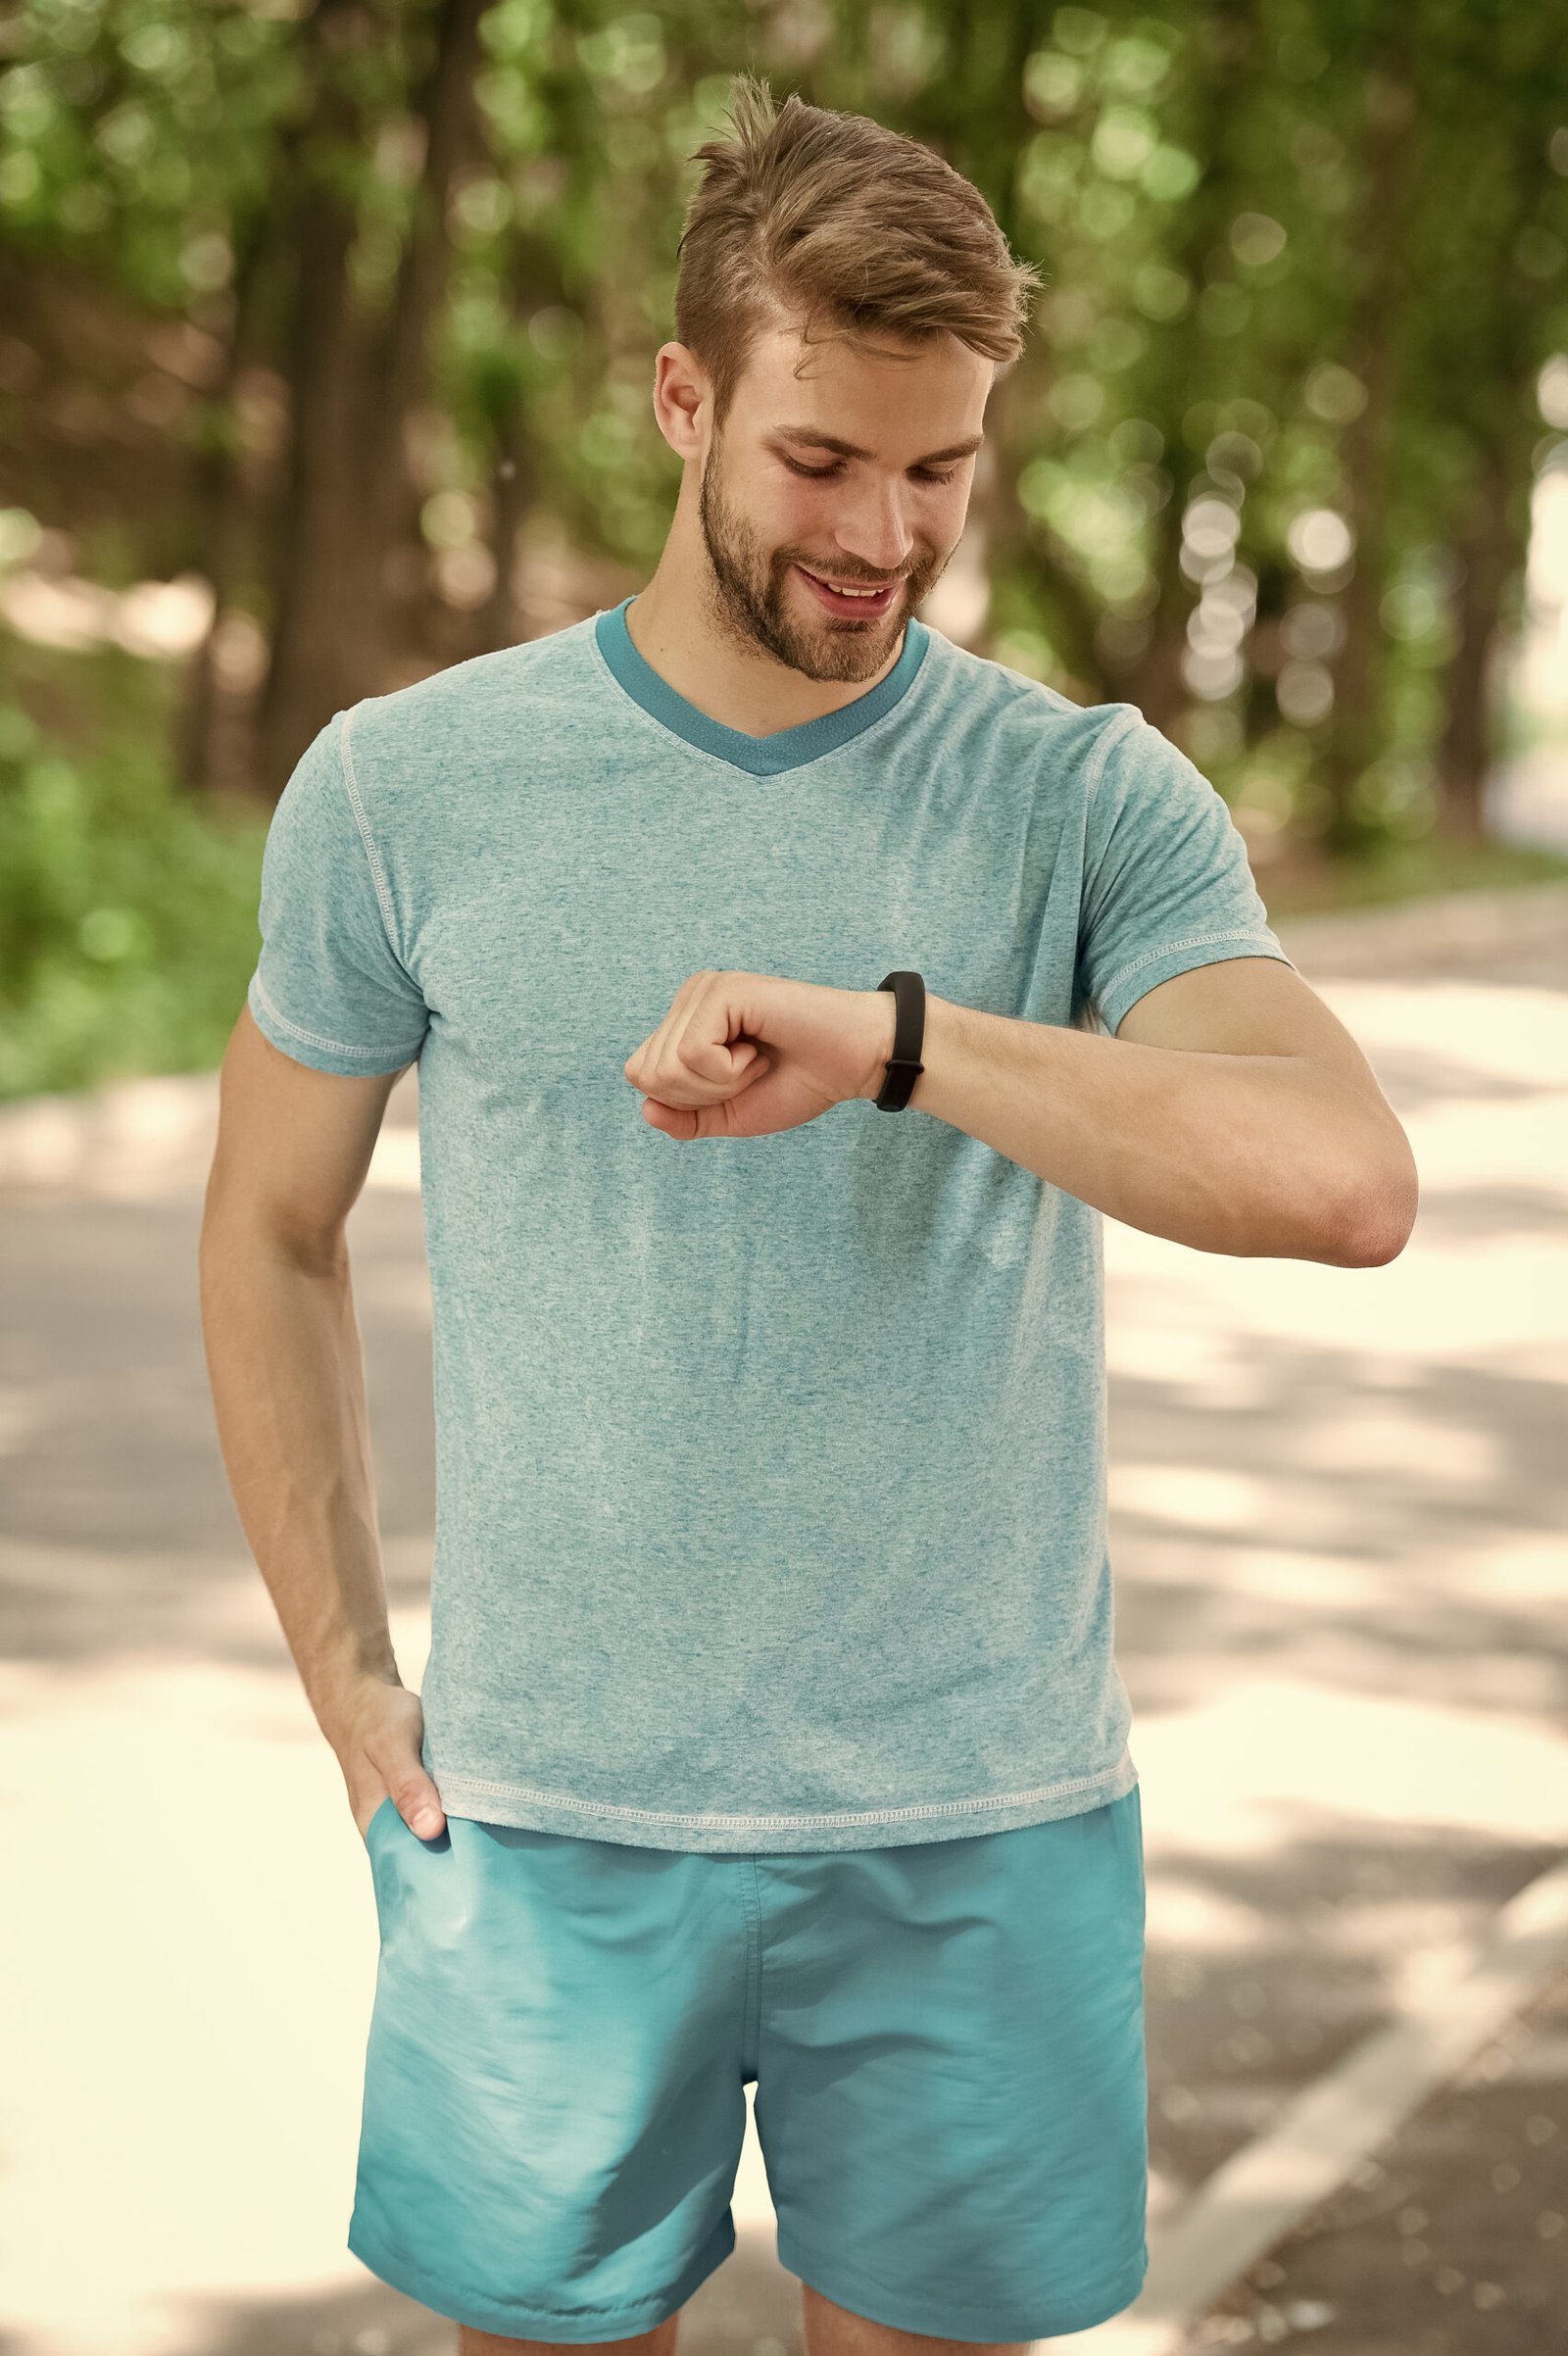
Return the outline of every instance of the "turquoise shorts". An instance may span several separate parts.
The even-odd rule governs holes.
[[[856,1850],[771,1855],[671,1851],[452,1817],[433,1841],[417,1838],[386,1797],[366,1834],[381,1932],[349,2247],[372,2273],[445,2318],[506,2335],[577,2343],[631,2336],[670,2317],[736,2245],[731,2195],[745,2136],[748,2081],[786,2269],[849,2311],[907,2331],[978,2341],[1042,2339],[1091,2327],[1131,2305],[1147,2274],[1148,2096],[1143,2003],[1145,1898],[1140,1791],[1066,1819],[976,1836]]]

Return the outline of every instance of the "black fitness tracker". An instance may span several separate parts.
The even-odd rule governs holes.
[[[896,1004],[894,1050],[885,1066],[887,1077],[880,1093],[872,1100],[876,1109],[897,1111],[906,1107],[915,1080],[924,1068],[920,1055],[924,1033],[926,992],[922,975],[915,971],[899,969],[889,973],[876,987],[894,992]]]

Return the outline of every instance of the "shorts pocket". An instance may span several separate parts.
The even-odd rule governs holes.
[[[389,1812],[396,1814],[395,1803],[391,1794],[387,1792],[374,1811],[364,1832],[363,1839],[365,1847],[368,1852],[378,1829]]]

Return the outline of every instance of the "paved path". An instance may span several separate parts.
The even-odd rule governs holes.
[[[1362,1043],[1416,1145],[1424,1203],[1410,1247],[1385,1270],[1219,1259],[1106,1222],[1118,1652],[1133,1698],[1148,1856],[1152,2243],[1159,2245],[1202,2184],[1246,2152],[1566,1851],[1568,1745],[1564,1701],[1563,1385],[1568,1368],[1568,895],[1554,889],[1283,925],[1287,945]],[[200,1347],[194,1254],[214,1096],[202,1079],[115,1091],[85,1124],[77,1106],[0,1116],[0,1249],[12,1316],[0,1367],[0,1425],[9,1470],[0,1532],[0,1809],[8,1861],[0,2057],[0,2350],[11,2356],[446,2356],[452,2328],[373,2281],[344,2249],[376,1939],[373,1894],[334,1766],[307,1711],[222,1483]],[[1324,2356],[1544,2356],[1546,2288],[1563,2297],[1568,1993],[1560,1984],[1475,2056],[1473,2083],[1444,2090],[1358,2161],[1339,2197],[1195,2315],[1183,2347],[1303,2336]],[[421,1675],[431,1521],[427,1296],[410,1080],[401,1082],[352,1231],[396,1637],[406,1680]],[[688,2306],[681,2356],[796,2356],[799,2288],[774,2259],[767,2186],[750,2135],[735,2198],[740,2246]],[[1137,2312],[1073,2348],[1135,2349]]]

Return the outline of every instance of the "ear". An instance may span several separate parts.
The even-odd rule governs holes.
[[[704,437],[704,423],[710,411],[711,392],[708,375],[697,356],[679,341],[663,343],[656,356],[656,371],[653,398],[654,411],[661,433],[674,453],[683,460],[700,456]]]

